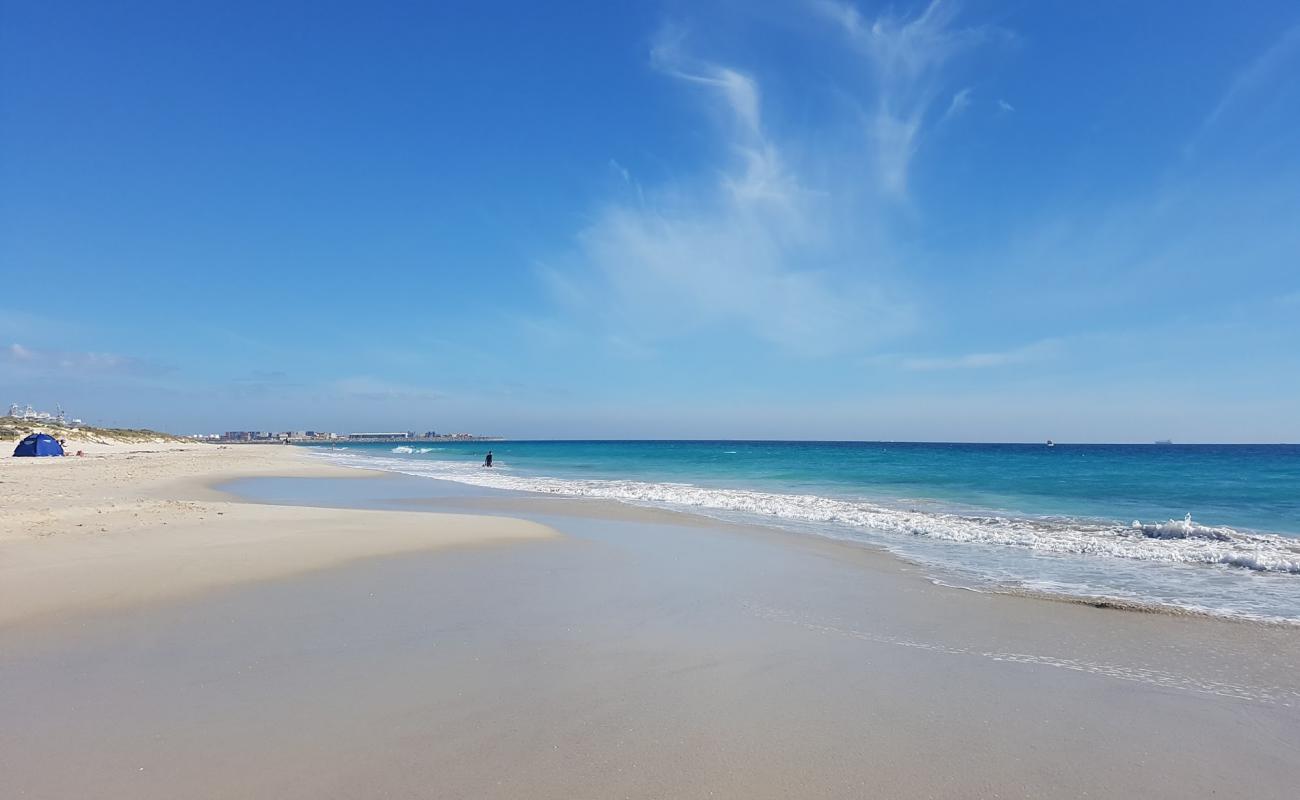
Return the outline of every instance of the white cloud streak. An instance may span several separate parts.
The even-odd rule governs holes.
[[[355,376],[334,381],[330,386],[334,394],[357,400],[377,401],[428,400],[443,398],[446,394],[435,389],[396,383],[368,376]]]
[[[813,5],[840,27],[869,63],[878,94],[874,108],[869,115],[867,127],[875,149],[880,179],[886,192],[899,196],[906,195],[910,165],[919,147],[926,118],[943,87],[946,67],[960,54],[1003,32],[989,27],[960,27],[955,24],[958,11],[956,3],[934,0],[915,16],[884,13],[870,20],[852,4],[835,0],[819,0]],[[955,94],[942,118],[958,113],[969,102],[968,88]]]
[[[724,149],[731,157],[714,173],[638,193],[635,203],[613,203],[598,212],[594,221],[577,235],[576,265],[543,267],[538,272],[561,304],[593,313],[613,332],[602,340],[620,343],[615,351],[644,353],[646,342],[675,338],[708,329],[739,333],[795,353],[817,355],[858,348],[903,325],[907,311],[870,283],[870,258],[846,248],[844,232],[834,228],[834,199],[827,190],[811,189],[764,127],[761,91],[753,77],[737,69],[692,57],[682,51],[680,34],[663,36],[651,51],[651,65],[663,74],[699,89],[722,123]]]
[[[980,352],[944,357],[905,358],[900,361],[901,368],[911,371],[963,370],[997,368],[1047,360],[1059,354],[1062,343],[1057,339],[1046,339],[1006,351]]]
[[[623,186],[635,189],[626,200],[606,204],[578,234],[570,259],[552,259],[537,271],[569,321],[586,320],[601,328],[584,336],[614,357],[654,357],[660,342],[701,335],[746,337],[790,354],[812,356],[861,352],[913,327],[916,315],[896,287],[899,259],[888,232],[888,214],[907,190],[908,172],[926,126],[960,113],[971,104],[972,88],[958,89],[944,109],[934,110],[935,101],[946,93],[951,64],[958,55],[1001,32],[986,27],[958,27],[954,5],[935,0],[918,13],[867,19],[851,4],[822,0],[814,6],[835,23],[865,60],[875,88],[866,113],[867,138],[855,138],[847,150],[815,132],[769,130],[759,80],[741,68],[701,58],[687,50],[683,31],[667,28],[651,46],[651,68],[696,92],[717,124],[723,158],[712,168],[656,186],[643,186],[624,162],[611,160]]]
[[[969,86],[960,90],[953,95],[948,107],[943,116],[944,121],[945,120],[955,117],[963,113],[971,104],[971,98],[972,90]]]
[[[651,50],[651,63],[655,68],[668,75],[687,81],[714,88],[720,92],[737,120],[747,133],[761,139],[761,131],[758,89],[751,78],[733,69],[690,58],[682,53],[681,46],[683,35],[679,32],[664,32]]]
[[[1202,130],[1212,127],[1245,97],[1266,87],[1296,53],[1300,53],[1300,25],[1295,25],[1284,32],[1272,45],[1237,74],[1227,90],[1205,120]]]
[[[86,373],[144,377],[160,375],[172,371],[169,367],[134,357],[102,352],[76,352],[31,348],[18,343],[14,343],[0,349],[0,362],[27,371],[49,373]]]

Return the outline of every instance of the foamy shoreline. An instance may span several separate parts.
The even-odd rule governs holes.
[[[500,490],[611,503],[613,508],[658,508],[698,516],[711,522],[766,525],[885,550],[903,561],[933,569],[941,578],[984,590],[1130,610],[1294,626],[1300,624],[1300,539],[1200,525],[1189,519],[1127,524],[1099,519],[1030,516],[966,510],[919,509],[903,504],[886,505],[862,499],[598,476],[554,477],[501,468],[487,471],[470,462],[416,457],[437,449],[398,447],[383,451],[316,449],[317,460]],[[1257,574],[1279,578],[1258,580]]]

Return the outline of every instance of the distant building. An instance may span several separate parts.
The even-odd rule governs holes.
[[[415,438],[415,432],[364,432],[360,433],[349,433],[347,439],[368,439],[391,440],[402,440]]]

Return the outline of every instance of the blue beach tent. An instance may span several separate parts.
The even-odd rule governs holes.
[[[13,454],[14,457],[25,456],[61,456],[65,454],[59,442],[49,435],[40,433],[34,433],[23,439],[17,446]]]

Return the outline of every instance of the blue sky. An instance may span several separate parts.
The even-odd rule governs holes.
[[[0,265],[9,288],[0,302],[0,403],[61,404],[87,420],[191,431],[287,428],[465,430],[537,437],[689,437],[1131,441],[1300,441],[1300,12],[1292,2],[1214,3],[864,2],[570,3],[560,10],[533,3],[0,3]]]

